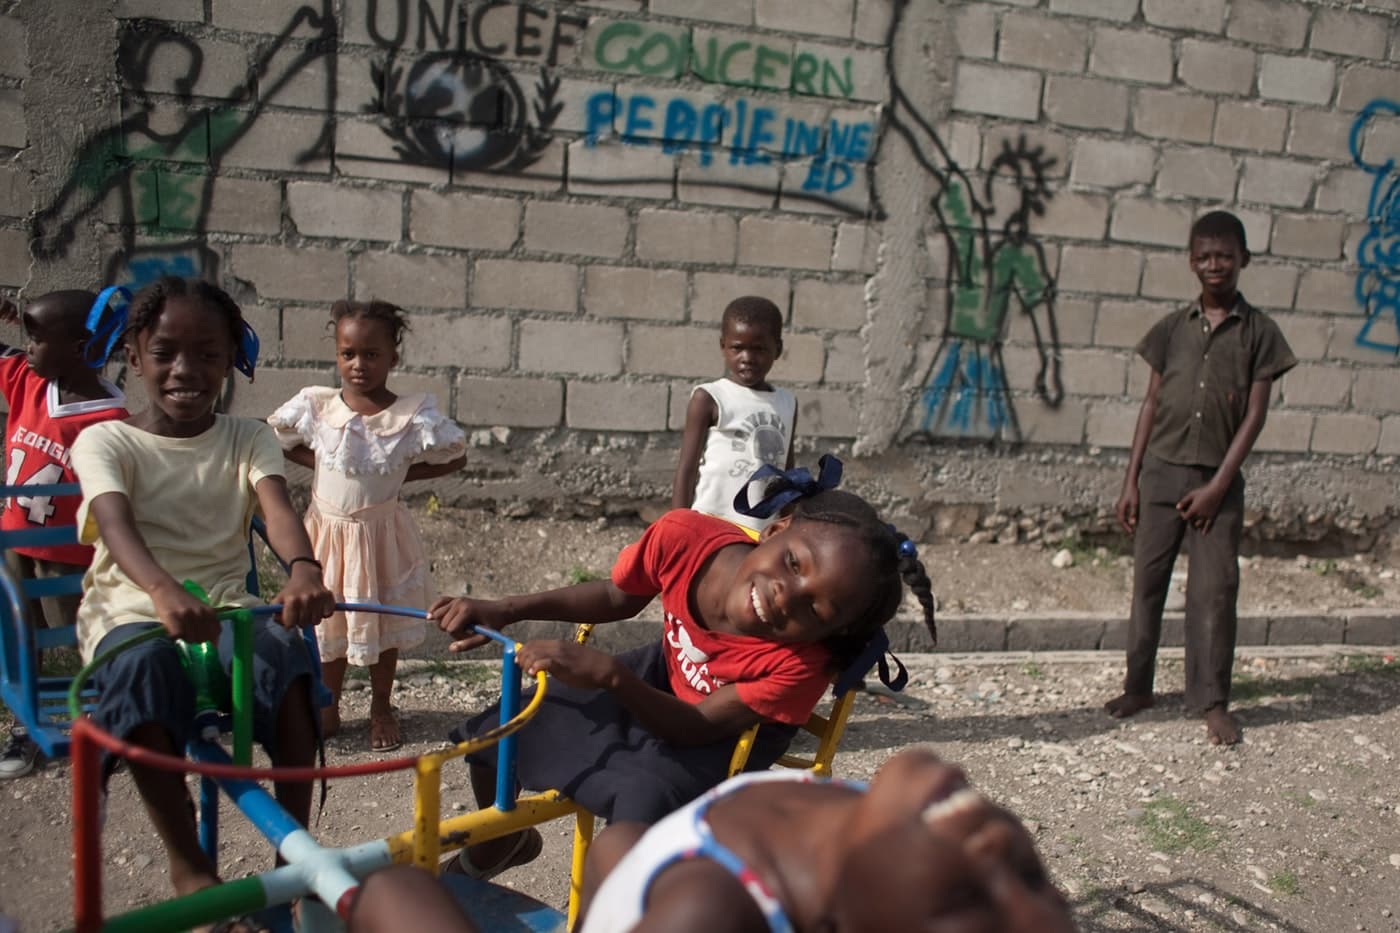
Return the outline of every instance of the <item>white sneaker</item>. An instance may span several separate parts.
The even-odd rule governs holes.
[[[0,780],[12,779],[25,776],[34,770],[39,753],[39,748],[29,737],[27,731],[23,726],[17,724],[12,727],[9,740],[0,752]]]

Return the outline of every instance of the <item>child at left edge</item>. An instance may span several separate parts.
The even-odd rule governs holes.
[[[253,733],[277,766],[311,766],[318,746],[317,721],[311,698],[311,659],[298,626],[320,622],[335,606],[285,484],[282,452],[271,428],[260,421],[215,414],[221,391],[234,366],[251,378],[256,358],[256,338],[244,322],[239,306],[218,287],[196,279],[162,278],[138,294],[131,303],[124,331],[129,369],[140,379],[151,406],[123,421],[110,421],[85,429],[73,448],[73,463],[84,493],[76,518],[82,542],[96,545],[78,613],[80,649],[85,662],[157,624],[171,637],[149,640],[120,653],[95,672],[98,700],[90,717],[104,731],[159,753],[180,756],[193,731],[196,697],[173,640],[216,642],[226,671],[232,660],[232,626],[221,626],[212,605],[255,605],[261,601],[247,592],[249,530],[255,510],[262,512],[272,548],[289,560],[289,580],[273,599],[283,607],[277,622],[260,617],[255,630]],[[219,884],[218,868],[201,850],[185,776],[131,761],[129,771],[169,858],[170,881],[178,895]],[[274,789],[278,800],[302,826],[309,820],[312,790],[307,782],[280,782]],[[191,579],[209,593],[210,605],[192,596],[181,583]],[[104,783],[116,762],[104,755]]]
[[[21,322],[27,342],[24,349],[0,344],[0,390],[9,406],[5,440],[6,484],[14,486],[76,482],[70,452],[77,435],[89,425],[127,416],[124,393],[99,373],[106,353],[96,348],[89,354],[88,317],[99,297],[84,289],[49,292],[27,303],[22,315],[13,303],[0,300],[0,322]],[[93,548],[83,544],[18,546],[5,551],[5,562],[20,580],[82,574],[92,560]],[[0,527],[8,531],[74,524],[78,496],[18,496],[6,498],[0,518]],[[16,778],[32,772],[39,750],[22,725],[15,724],[0,757],[0,779]],[[30,600],[29,624],[59,627],[75,624],[79,595]]]
[[[395,395],[386,385],[408,325],[404,311],[387,301],[338,301],[333,305],[331,315],[340,388],[307,386],[268,417],[289,460],[314,470],[312,498],[304,520],[317,558],[324,565],[327,583],[342,601],[426,608],[430,595],[428,562],[421,536],[410,512],[398,498],[403,482],[449,475],[465,465],[465,433],[450,419],[439,412],[432,394]],[[348,664],[370,668],[370,750],[383,753],[400,747],[403,739],[391,696],[399,652],[423,642],[427,630],[422,620],[360,612],[336,613],[317,629],[325,680],[335,704],[322,710],[323,734],[334,735],[340,728],[339,705]]]

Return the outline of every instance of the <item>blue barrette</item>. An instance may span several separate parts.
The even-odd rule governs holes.
[[[912,559],[917,559],[917,549],[912,540],[906,538],[899,543],[898,551],[901,557]]]
[[[771,517],[795,500],[837,488],[843,472],[842,461],[829,454],[821,457],[818,462],[818,475],[814,478],[808,469],[801,467],[783,471],[766,464],[753,473],[734,499],[734,509],[741,514],[760,519]],[[749,487],[755,482],[767,480],[762,499],[755,503],[749,502]]]
[[[260,341],[255,331],[245,320],[241,322],[242,331],[235,357],[235,367],[252,382],[260,348]]]
[[[85,329],[92,335],[85,344],[84,351],[90,367],[95,369],[100,368],[106,363],[121,336],[125,326],[132,296],[130,291],[122,286],[109,286],[100,292],[90,309],[85,322]],[[115,304],[113,298],[121,298],[121,305]]]

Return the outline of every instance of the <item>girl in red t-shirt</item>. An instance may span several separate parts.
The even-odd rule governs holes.
[[[771,767],[829,686],[833,676],[858,658],[899,607],[906,582],[923,607],[926,626],[933,632],[933,599],[927,575],[908,539],[880,520],[872,507],[855,495],[830,488],[839,477],[840,462],[824,457],[822,482],[812,481],[805,470],[779,475],[765,502],[794,500],[756,542],[730,522],[685,509],[668,512],[622,552],[609,579],[500,600],[442,598],[429,615],[455,639],[450,650],[464,652],[487,642],[468,626],[500,629],[522,620],[606,623],[635,616],[659,594],[666,629],[660,641],[616,657],[566,640],[533,641],[521,647],[516,660],[530,676],[544,670],[556,678],[535,718],[517,737],[517,774],[523,787],[558,789],[589,811],[606,819],[654,822],[724,779],[735,739],[754,723],[764,723],[749,762],[751,770]],[[464,849],[449,868],[478,877],[489,877],[536,858],[543,844],[538,832],[529,829]],[[495,749],[468,756],[472,785],[480,807],[494,800]],[[498,721],[495,708],[474,716],[451,734],[461,742]]]

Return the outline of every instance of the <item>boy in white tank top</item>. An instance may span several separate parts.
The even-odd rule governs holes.
[[[754,471],[766,464],[779,469],[791,469],[797,412],[795,398],[788,390],[771,386],[766,377],[782,351],[782,312],[767,298],[744,296],[729,303],[722,316],[720,344],[726,366],[726,377],[695,387],[690,398],[672,495],[672,508],[691,508],[727,519],[756,534],[768,521],[741,515],[733,509],[734,498]]]

